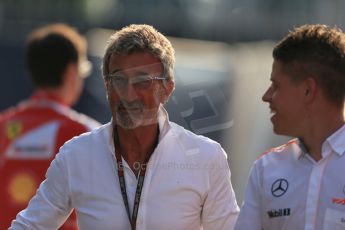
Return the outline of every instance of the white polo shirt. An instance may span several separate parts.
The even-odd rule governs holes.
[[[344,125],[325,140],[322,146],[322,159],[317,162],[310,157],[303,149],[305,149],[297,139],[291,141],[287,144],[271,150],[259,158],[254,164],[251,170],[250,177],[246,189],[244,202],[235,228],[237,230],[254,230],[258,229],[273,230],[330,230],[345,229],[345,125]]]
[[[198,136],[169,121],[164,111],[159,121],[160,133],[160,140],[150,159],[147,168],[138,212],[137,225],[137,230],[186,229],[222,230],[233,229],[239,211],[230,180],[230,173],[226,158],[226,154],[219,144],[205,137]],[[131,229],[122,197],[119,182],[112,138],[112,124],[108,123],[100,128],[71,140],[64,145],[48,170],[46,179],[41,185],[36,195],[31,201],[27,209],[18,214],[10,229],[46,229],[57,229],[64,221],[73,208],[76,210],[79,229],[126,230]],[[132,210],[135,192],[138,180],[125,162],[124,169],[129,206]]]

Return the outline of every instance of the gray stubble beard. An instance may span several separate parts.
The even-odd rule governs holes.
[[[148,109],[143,107],[145,106],[140,102],[139,101],[140,105],[141,113],[132,115],[129,113],[120,113],[118,112],[118,108],[113,108],[115,109],[116,119],[116,124],[125,129],[133,129],[142,126],[153,124],[158,122],[158,113],[162,105],[161,102],[157,111],[153,111],[153,109]],[[157,87],[154,88],[154,94],[157,101],[160,97],[163,92]]]

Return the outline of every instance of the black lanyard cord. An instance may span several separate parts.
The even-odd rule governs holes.
[[[135,195],[133,209],[132,213],[132,217],[131,219],[127,194],[125,181],[124,172],[121,155],[120,150],[120,145],[116,126],[115,125],[114,132],[114,142],[116,149],[115,154],[117,165],[119,182],[120,184],[121,192],[124,204],[126,208],[127,215],[131,225],[131,229],[134,230],[136,229],[136,224],[137,216],[139,208],[140,200],[141,195],[146,171],[146,163],[141,166],[141,170],[139,172],[138,181]]]

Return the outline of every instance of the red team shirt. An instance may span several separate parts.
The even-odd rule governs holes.
[[[99,123],[91,119],[72,110],[56,97],[41,91],[37,91],[30,99],[19,104],[17,107],[9,109],[0,115],[0,203],[0,229],[7,229],[18,212],[26,208],[28,202],[35,193],[40,183],[44,180],[46,171],[60,148],[64,143],[73,137],[99,126]],[[59,229],[67,230],[77,229],[75,214]]]

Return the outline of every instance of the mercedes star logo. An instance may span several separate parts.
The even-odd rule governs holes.
[[[279,179],[278,179],[273,183],[271,188],[271,192],[274,197],[279,197],[285,194],[288,188],[288,181],[285,179],[281,178]]]

